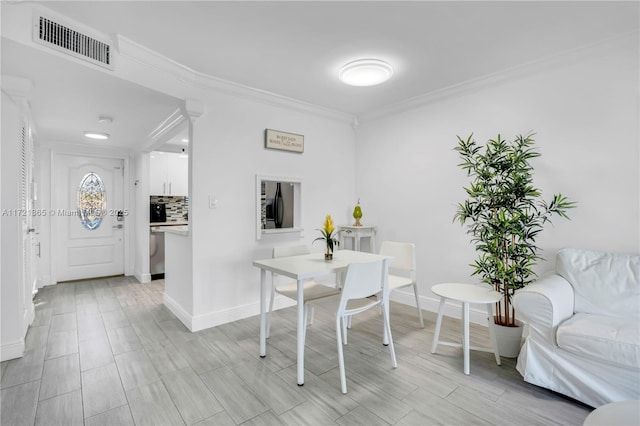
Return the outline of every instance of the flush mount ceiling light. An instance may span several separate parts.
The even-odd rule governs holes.
[[[339,79],[346,84],[354,86],[370,86],[380,84],[390,79],[393,74],[393,68],[387,63],[383,61],[375,59],[361,59],[349,63],[343,66],[339,72]]]
[[[93,139],[104,140],[109,139],[110,135],[106,133],[90,131],[85,131],[84,133],[85,137]]]

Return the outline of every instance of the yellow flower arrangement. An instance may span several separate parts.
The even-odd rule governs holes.
[[[324,240],[326,243],[326,250],[325,259],[331,259],[333,254],[334,246],[339,246],[339,242],[337,238],[337,233],[334,233],[335,229],[331,215],[327,215],[324,224],[323,228],[318,230],[322,233],[322,237],[318,237],[313,241]]]

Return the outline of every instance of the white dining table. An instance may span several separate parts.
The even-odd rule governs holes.
[[[304,281],[333,273],[344,272],[349,264],[354,263],[369,262],[387,259],[392,257],[369,253],[347,250],[340,250],[334,252],[332,261],[324,261],[324,253],[315,253],[295,256],[274,258],[253,261],[253,266],[260,268],[260,357],[266,357],[266,323],[267,271],[295,279],[297,283],[297,382],[300,387],[304,384],[304,333],[305,329],[304,314]]]

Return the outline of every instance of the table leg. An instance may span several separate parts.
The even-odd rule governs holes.
[[[462,314],[463,318],[463,345],[464,367],[464,374],[469,376],[470,372],[469,351],[469,302],[463,302],[463,310]]]
[[[492,324],[493,319],[493,315],[492,304],[487,304],[488,318],[488,322],[489,322],[488,326],[490,339],[492,347],[494,352],[497,365],[501,365],[501,361],[498,348],[497,341],[494,328]]]
[[[266,269],[260,269],[260,357],[266,357]]]
[[[303,293],[303,280],[298,280],[297,283],[297,382],[300,387],[304,384],[304,353],[305,339],[304,332],[305,334],[304,310],[305,312]]]
[[[445,298],[441,297],[436,325],[432,344],[431,353],[435,353],[436,351],[439,340],[439,337],[442,319],[444,308],[445,302]]]
[[[360,237],[357,235],[355,235],[354,238],[354,245],[355,251],[360,251]]]

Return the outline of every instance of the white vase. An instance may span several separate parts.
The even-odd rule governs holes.
[[[514,327],[510,327],[496,324],[492,321],[489,321],[489,325],[492,329],[498,345],[498,351],[501,357],[510,358],[517,358],[521,347],[524,326],[518,321],[516,321],[518,326]]]

